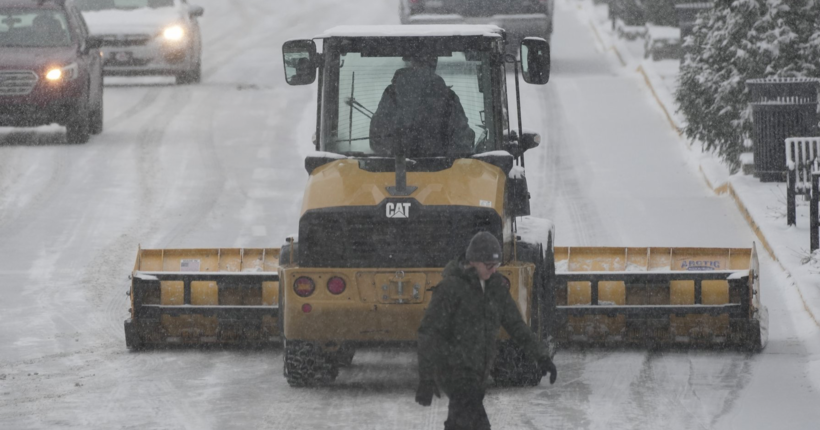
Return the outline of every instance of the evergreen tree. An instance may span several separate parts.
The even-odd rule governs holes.
[[[686,136],[703,142],[707,150],[715,150],[735,171],[739,166],[739,153],[744,152],[743,141],[751,135],[752,126],[748,92],[745,82],[750,79],[774,77],[815,77],[820,71],[820,37],[817,33],[820,24],[818,0],[718,0],[712,9],[701,13],[692,35],[685,40],[686,55],[680,71],[680,84],[676,96],[681,112],[687,117]]]

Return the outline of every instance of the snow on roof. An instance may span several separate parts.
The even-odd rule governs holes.
[[[500,37],[504,31],[500,27],[493,25],[434,25],[382,25],[360,26],[338,26],[327,30],[316,38],[320,39],[334,37],[422,37],[467,36]]]
[[[180,21],[181,17],[180,9],[176,7],[161,7],[159,8],[115,9],[107,9],[96,11],[86,11],[82,13],[91,33],[97,35],[137,34],[154,33],[166,26]]]

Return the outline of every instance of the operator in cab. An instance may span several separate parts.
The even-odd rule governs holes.
[[[402,58],[407,66],[396,71],[391,83],[385,90],[370,123],[370,145],[375,153],[390,156],[401,154],[411,157],[440,156],[473,152],[475,133],[468,124],[468,120],[458,96],[436,72],[438,57],[434,55],[419,54]]]

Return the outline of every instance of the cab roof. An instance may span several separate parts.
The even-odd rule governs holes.
[[[329,29],[314,38],[321,39],[337,37],[347,38],[356,37],[436,37],[459,36],[473,36],[503,38],[504,30],[496,25],[443,25],[434,24],[430,25],[381,25],[359,26],[339,26]]]

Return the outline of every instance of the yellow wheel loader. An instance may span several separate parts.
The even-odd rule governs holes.
[[[304,162],[308,175],[297,237],[288,238],[282,249],[141,250],[132,278],[132,316],[126,323],[126,342],[132,348],[176,342],[264,342],[281,340],[284,348],[284,374],[292,387],[333,382],[341,366],[349,365],[358,346],[415,344],[416,331],[446,263],[462,254],[474,233],[488,230],[504,245],[503,265],[499,268],[525,321],[550,348],[557,344],[617,345],[622,344],[732,343],[759,349],[761,312],[755,250],[641,248],[554,248],[555,229],[551,222],[530,217],[529,196],[524,168],[524,152],[541,143],[538,134],[522,132],[520,109],[515,130],[511,130],[507,105],[507,68],[513,68],[519,105],[519,71],[525,82],[543,86],[549,79],[549,45],[543,39],[527,38],[518,46],[519,56],[507,55],[505,31],[495,26],[372,26],[334,28],[315,38],[323,43],[321,54],[314,40],[291,40],[282,47],[286,81],[293,85],[319,84],[315,150]],[[497,385],[538,385],[541,375],[502,331],[497,362],[491,372]],[[427,127],[418,128],[419,117]]]

